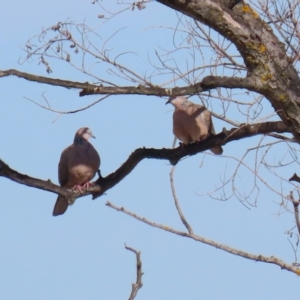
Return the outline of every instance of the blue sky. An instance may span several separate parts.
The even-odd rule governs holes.
[[[22,299],[127,299],[135,278],[135,256],[124,248],[124,243],[140,251],[143,265],[143,286],[136,299],[293,299],[296,295],[295,287],[300,282],[298,277],[275,266],[247,260],[222,251],[148,226],[104,205],[107,200],[150,220],[184,230],[174,206],[169,181],[170,165],[166,161],[144,160],[123,181],[94,202],[88,197],[78,199],[65,215],[55,218],[51,214],[56,198],[55,194],[20,185],[1,177],[0,244],[0,299]],[[152,96],[113,96],[80,113],[59,116],[43,109],[25,99],[29,98],[44,105],[43,94],[55,109],[68,110],[81,107],[98,99],[99,96],[80,98],[77,91],[33,83],[14,77],[0,79],[2,98],[0,102],[1,141],[0,158],[19,172],[57,183],[57,166],[62,150],[71,144],[77,128],[89,126],[97,138],[92,142],[101,156],[101,169],[103,177],[116,170],[136,148],[145,146],[154,148],[171,147],[173,141],[172,126],[172,107],[164,105],[166,99]],[[231,159],[202,154],[180,161],[176,168],[175,177],[177,192],[184,213],[197,234],[251,253],[278,257],[289,263],[294,262],[294,254],[285,231],[294,225],[293,215],[287,212],[278,216],[280,197],[261,187],[256,207],[246,208],[235,198],[228,201],[216,201],[207,196],[199,196],[219,185],[223,175],[235,167]],[[111,42],[112,54],[122,51],[134,51],[139,55],[132,55],[132,68],[143,73],[150,70],[147,57],[160,47],[172,47],[173,35],[171,30],[164,30],[160,26],[175,27],[177,23],[177,13],[155,2],[148,4],[145,10],[126,11],[100,27],[101,21],[96,16],[103,13],[102,9],[88,1],[10,0],[2,4],[0,13],[1,39],[0,70],[13,68],[47,77],[45,69],[35,60],[21,64],[17,62],[26,56],[22,49],[28,39],[60,21],[84,22],[97,29],[104,40],[122,26],[124,30]],[[55,62],[52,77],[86,82],[91,79],[60,62]],[[224,146],[224,156],[240,156],[260,140],[256,137],[237,143]],[[237,180],[241,191],[248,189],[254,176],[242,169]],[[280,182],[267,173],[263,173],[270,185],[280,189]],[[274,149],[273,160],[278,162],[286,148]],[[103,6],[119,9],[114,1],[102,1]],[[217,121],[215,126],[218,133],[227,124]],[[282,175],[286,178],[297,170],[291,168]],[[283,184],[284,193],[288,194],[290,187]]]

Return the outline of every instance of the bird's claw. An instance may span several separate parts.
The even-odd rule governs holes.
[[[83,192],[85,191],[91,186],[95,185],[94,184],[90,182],[88,182],[82,185],[75,185],[72,189],[73,192],[79,192],[81,194],[85,193]]]

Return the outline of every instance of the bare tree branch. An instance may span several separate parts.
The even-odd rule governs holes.
[[[300,202],[299,200],[295,200],[294,197],[293,192],[290,192],[289,200],[290,199],[292,201],[294,209],[294,215],[296,224],[298,231],[299,236],[300,234],[300,228],[299,211],[299,206]],[[299,193],[298,191],[298,195],[300,196]]]
[[[126,177],[137,165],[141,161],[146,158],[151,159],[169,160],[172,165],[176,165],[183,157],[191,156],[209,149],[216,145],[226,145],[227,143],[261,134],[266,134],[272,132],[276,132],[281,133],[290,131],[286,125],[282,121],[276,122],[268,122],[250,125],[243,125],[238,128],[233,128],[228,131],[225,129],[220,133],[214,136],[211,136],[202,142],[189,144],[184,147],[178,147],[174,149],[168,149],[138,148],[132,153],[119,169],[105,177],[99,177],[95,183],[97,184],[91,187],[87,191],[80,194],[72,192],[53,184],[50,180],[45,181],[22,174],[10,168],[7,164],[0,160],[0,176],[5,177],[18,183],[55,193],[63,196],[73,203],[75,199],[91,194],[93,194],[93,200],[100,196],[113,187]]]
[[[127,210],[123,207],[119,207],[109,202],[105,204],[109,207],[126,214],[132,217],[137,220],[142,222],[150,226],[161,229],[174,234],[184,237],[190,238],[198,242],[209,245],[215,248],[217,248],[229,253],[248,259],[252,260],[256,262],[259,261],[265,263],[269,263],[277,265],[282,269],[292,272],[300,276],[300,269],[292,265],[286,263],[280,259],[273,256],[267,257],[268,256],[250,254],[250,253],[233,248],[223,244],[218,243],[212,240],[193,234],[176,230],[165,225],[160,224],[150,221],[144,217],[140,217],[134,213]]]
[[[184,225],[187,229],[189,233],[189,234],[193,234],[193,232],[192,228],[187,221],[180,207],[178,199],[176,193],[174,182],[174,176],[175,166],[172,166],[170,174],[170,180],[172,193],[175,205],[181,220]]]
[[[86,193],[82,194],[71,191],[54,184],[49,180],[41,180],[37,178],[34,178],[24,174],[22,174],[12,169],[5,163],[0,159],[0,177],[5,177],[11,180],[20,184],[51,192],[58,194],[65,197],[69,202],[70,203],[74,203],[75,199],[85,195],[89,194],[91,193]]]
[[[10,70],[0,70],[0,77],[15,76],[25,79],[29,81],[41,83],[50,85],[63,87],[68,89],[72,88],[79,89],[83,89],[88,88],[92,89],[97,87],[97,86],[87,83],[76,82],[67,80],[57,79],[36,75],[30,74],[13,69],[8,69]]]
[[[0,70],[0,77],[15,76],[34,82],[63,87],[69,89],[73,88],[76,89],[81,89],[80,96],[94,95],[98,94],[117,95],[129,95],[127,94],[144,95],[166,96],[175,95],[192,95],[219,87],[234,88],[243,88],[251,90],[253,88],[254,82],[251,78],[244,78],[220,76],[208,76],[204,78],[202,82],[183,87],[167,88],[162,88],[158,86],[154,86],[148,87],[143,85],[133,86],[107,86],[92,84],[85,82],[85,83],[59,79],[30,74],[13,69],[7,70]]]
[[[130,247],[125,244],[125,248],[130,251],[134,252],[136,256],[136,262],[137,260],[136,266],[137,276],[136,281],[137,282],[132,284],[132,289],[131,293],[129,297],[129,300],[131,300],[135,299],[140,288],[142,288],[143,284],[142,283],[142,274],[143,276],[142,268],[142,264],[140,256],[141,254],[140,252]]]

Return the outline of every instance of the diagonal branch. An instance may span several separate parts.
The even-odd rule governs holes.
[[[195,234],[180,231],[158,223],[152,222],[143,217],[138,216],[134,213],[127,210],[123,207],[119,207],[109,202],[105,204],[109,207],[126,214],[150,226],[161,229],[174,234],[184,237],[190,238],[194,240],[222,250],[229,253],[248,259],[252,260],[256,262],[258,261],[278,265],[282,269],[292,272],[300,276],[300,269],[292,265],[286,263],[280,259],[273,256],[267,257],[268,256],[250,254],[250,253],[236,249],[226,245],[218,243],[214,241]]]
[[[98,182],[101,187],[100,189],[100,193],[94,193],[94,198],[96,198],[115,185],[130,173],[140,161],[146,158],[169,160],[172,165],[176,165],[183,157],[191,156],[209,149],[216,145],[226,145],[227,143],[242,139],[247,137],[251,137],[260,134],[265,134],[271,132],[276,132],[280,133],[285,132],[291,132],[283,122],[279,121],[277,122],[268,122],[250,125],[245,124],[238,128],[233,128],[228,131],[225,129],[220,133],[218,135],[212,136],[200,143],[192,143],[183,147],[178,147],[174,149],[153,149],[141,148],[137,149],[132,153],[124,164],[117,170]]]
[[[241,127],[232,129],[228,131],[224,128],[222,132],[216,135],[208,137],[206,140],[198,143],[192,143],[183,147],[178,147],[174,149],[161,149],[145,148],[145,147],[136,149],[120,167],[114,172],[105,177],[99,177],[95,183],[98,183],[91,187],[85,192],[81,194],[71,192],[54,184],[49,180],[45,181],[22,174],[10,168],[7,164],[0,160],[0,176],[5,177],[18,183],[44,190],[52,192],[73,200],[88,195],[92,194],[94,199],[102,195],[108,190],[115,186],[122,180],[144,159],[153,159],[168,160],[172,165],[176,165],[182,158],[198,154],[211,148],[216,145],[226,145],[227,143],[261,134],[266,134],[272,132],[282,133],[291,131],[289,129],[283,122],[279,121],[277,122],[268,122],[250,125],[243,124]]]

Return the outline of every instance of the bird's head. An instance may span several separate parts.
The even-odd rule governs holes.
[[[185,97],[181,96],[170,96],[167,102],[165,103],[167,104],[171,103],[174,107],[179,107],[183,105],[184,103],[188,101]]]
[[[95,136],[93,135],[91,130],[87,127],[83,127],[83,128],[78,129],[75,135],[74,140],[74,144],[80,144],[84,141],[88,141],[88,140],[90,137],[95,138]]]

